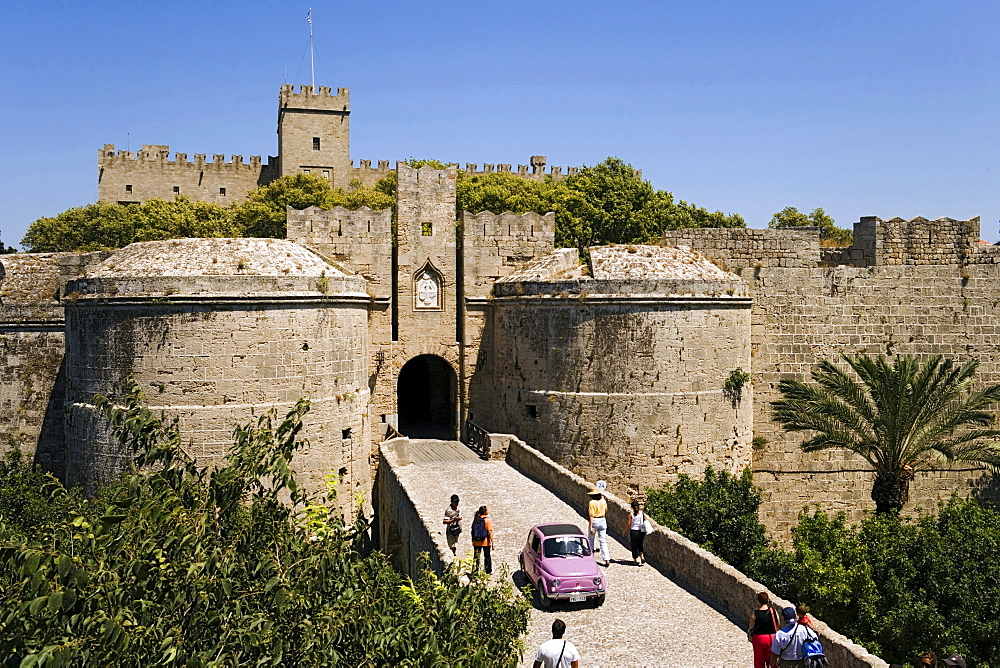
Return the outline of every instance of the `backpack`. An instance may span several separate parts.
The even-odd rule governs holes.
[[[804,658],[804,666],[807,668],[825,668],[829,665],[818,636],[809,628],[807,638],[803,644]]]
[[[488,534],[485,522],[485,518],[481,516],[477,516],[473,522],[471,530],[471,537],[473,541],[484,541],[488,539]]]

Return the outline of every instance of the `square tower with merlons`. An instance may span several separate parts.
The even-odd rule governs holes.
[[[297,93],[293,84],[282,84],[279,96],[278,125],[278,144],[281,176],[298,173],[309,173],[328,179],[334,187],[347,187],[352,170],[349,152],[349,88],[338,88],[334,95],[330,87],[301,85]]]

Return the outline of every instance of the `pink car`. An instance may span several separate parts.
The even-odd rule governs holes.
[[[540,607],[549,608],[555,599],[573,602],[592,600],[599,606],[604,603],[606,594],[606,582],[592,554],[587,536],[576,526],[571,524],[555,523],[535,525],[530,531],[526,543],[519,556],[520,567],[536,590]]]

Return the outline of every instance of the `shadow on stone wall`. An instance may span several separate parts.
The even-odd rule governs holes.
[[[984,505],[995,508],[1000,508],[1000,473],[993,473],[986,471],[979,477],[972,482],[971,489],[971,498]]]
[[[34,460],[44,471],[52,473],[62,481],[66,480],[64,416],[66,361],[63,357],[60,362],[52,388],[49,394],[35,451]]]

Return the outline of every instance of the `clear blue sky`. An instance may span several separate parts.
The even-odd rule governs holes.
[[[1000,86],[1000,4],[991,2],[587,2],[377,2],[312,0],[318,54],[317,83],[352,88],[352,156],[355,160],[427,157],[459,162],[526,164],[530,154],[545,154],[553,165],[594,164],[613,154],[640,168],[653,185],[710,209],[741,213],[752,226],[765,226],[773,213],[790,204],[806,211],[820,205],[845,228],[864,215],[982,218],[983,238],[997,240],[1000,211],[998,181]],[[283,80],[308,83],[306,2],[171,3],[35,2],[7,0],[0,9],[3,95],[0,104],[0,241],[17,243],[32,220],[96,200],[96,153],[103,144],[165,144],[185,153],[275,154],[277,91]]]

